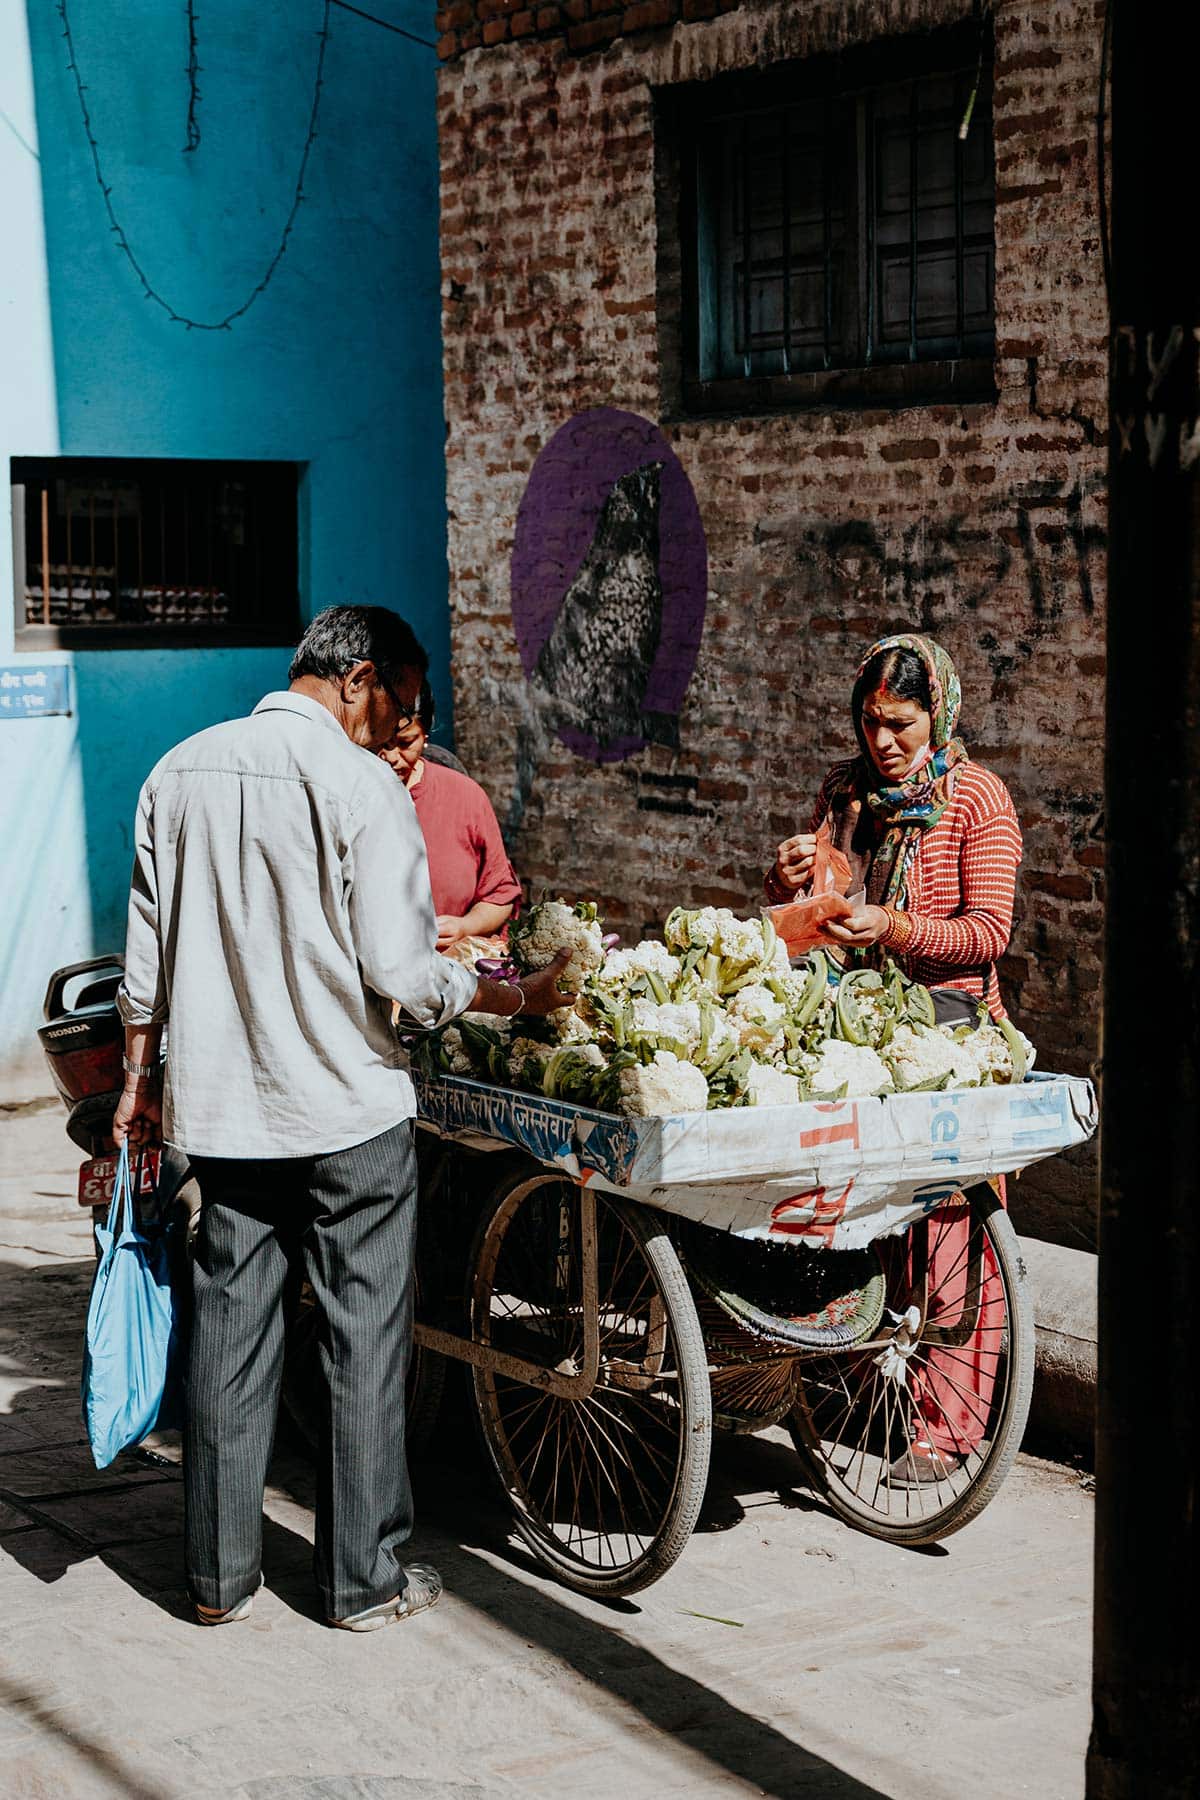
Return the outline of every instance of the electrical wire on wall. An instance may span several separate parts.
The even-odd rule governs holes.
[[[112,234],[142,287],[144,298],[162,310],[170,321],[188,329],[210,332],[230,330],[267,290],[286,252],[305,196],[304,184],[317,131],[330,30],[331,9],[334,5],[394,34],[433,49],[433,43],[342,0],[323,0],[312,100],[291,203],[276,247],[263,273],[240,304],[217,319],[200,320],[178,310],[153,283],[130,242],[114,205],[112,184],[107,179],[87,100],[88,87],[79,68],[67,0],[55,0],[67,47],[68,65],[74,79],[86,140]],[[186,0],[189,55],[187,70],[189,89],[186,153],[194,151],[201,142],[197,111],[200,98],[197,81],[200,72],[197,25],[194,0]]]
[[[376,15],[349,3],[349,0],[333,0],[333,4],[345,11],[403,38],[431,49],[437,48],[434,41],[420,36]]]
[[[189,54],[186,72],[189,86],[189,100],[187,118],[185,153],[194,152],[200,144],[201,136],[197,113],[200,97],[198,89],[198,76],[201,71],[198,59],[198,41],[195,0],[186,0],[186,18]]]

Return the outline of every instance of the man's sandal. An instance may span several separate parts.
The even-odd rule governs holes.
[[[253,1606],[255,1595],[263,1584],[263,1578],[260,1574],[256,1589],[225,1609],[205,1606],[197,1602],[192,1602],[198,1623],[207,1626],[215,1626],[242,1621],[249,1616]]]
[[[402,1594],[343,1619],[329,1619],[328,1623],[334,1628],[358,1632],[374,1631],[394,1622],[406,1619],[435,1605],[444,1590],[441,1577],[431,1565],[414,1563],[406,1567],[406,1585]]]

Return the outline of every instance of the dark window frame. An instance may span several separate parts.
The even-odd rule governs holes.
[[[184,649],[294,644],[300,626],[300,464],[294,462],[179,458],[13,456],[9,465],[13,508],[14,650],[19,653],[58,649]],[[86,521],[66,492],[70,485],[91,495]],[[77,556],[73,531],[85,532],[85,544]],[[51,546],[43,568],[42,542]]]
[[[991,101],[993,51],[990,24],[968,21],[938,31],[871,44],[859,49],[657,92],[660,145],[674,159],[680,260],[677,400],[684,416],[840,407],[890,407],[995,401],[994,155]],[[808,104],[821,106],[825,146],[831,125],[843,138],[853,126],[854,147],[846,146],[848,173],[841,195],[846,221],[842,283],[852,321],[853,354],[830,356],[830,210],[826,193],[824,295],[825,329],[821,366],[795,368],[776,350],[781,368],[722,371],[722,320],[717,291],[724,284],[726,334],[733,275],[720,267],[721,179],[715,169],[735,122],[767,118]],[[868,256],[875,270],[874,183],[879,141],[870,131],[871,100],[879,91],[894,94],[922,78],[956,78],[955,106],[979,82],[969,130],[984,147],[990,190],[986,202],[989,231],[972,246],[990,256],[987,329],[972,337],[969,333],[915,356],[888,345],[881,356],[872,335],[875,282],[868,278]],[[965,150],[956,140],[954,234],[956,327],[963,329]],[[786,187],[790,163],[782,156],[781,263],[788,268],[792,211]],[[785,332],[792,282],[782,280]],[[822,181],[829,183],[829,160],[823,149]],[[725,180],[726,222],[731,200]]]

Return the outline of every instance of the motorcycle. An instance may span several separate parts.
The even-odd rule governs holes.
[[[56,1091],[68,1109],[67,1134],[87,1158],[79,1167],[78,1204],[91,1208],[94,1225],[103,1221],[112,1198],[117,1165],[116,1149],[111,1133],[113,1115],[123,1086],[122,1057],[124,1030],[115,999],[123,974],[123,959],[115,953],[59,968],[50,977],[43,1006],[44,1021],[37,1033]],[[169,1146],[141,1150],[135,1161],[135,1189],[143,1222],[162,1224],[182,1220],[193,1234],[201,1197],[185,1154]]]

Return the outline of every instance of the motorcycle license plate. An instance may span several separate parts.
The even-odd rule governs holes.
[[[78,1181],[78,1204],[89,1207],[108,1207],[111,1203],[114,1192],[118,1158],[114,1156],[86,1161],[80,1165]],[[135,1190],[140,1195],[152,1194],[157,1185],[161,1158],[160,1149],[146,1149],[133,1159]]]

